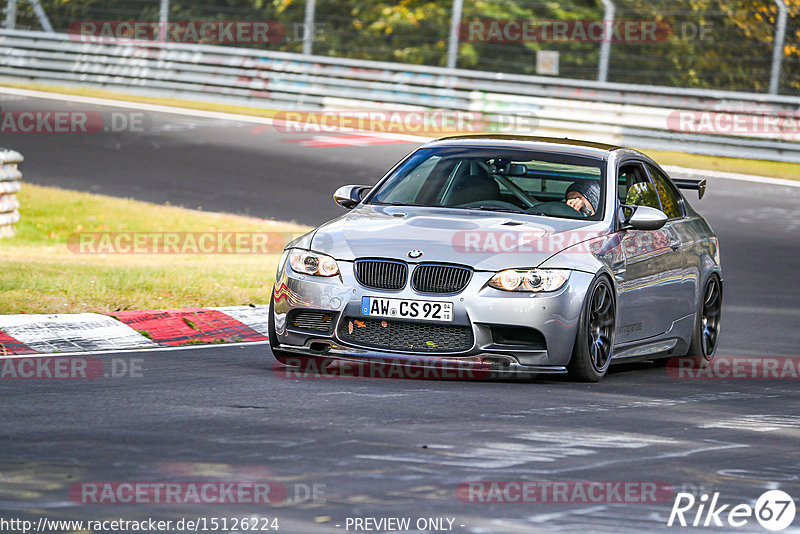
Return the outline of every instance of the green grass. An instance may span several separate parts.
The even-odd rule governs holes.
[[[678,152],[642,149],[662,165],[672,165],[704,170],[714,170],[798,180],[800,180],[800,164],[750,159],[730,158],[700,155]],[[280,111],[259,108],[212,103],[199,102],[188,100],[148,97],[115,92],[91,88],[55,86],[31,83],[21,83],[17,84],[1,84],[5,86],[60,93],[170,106],[264,117],[275,117]],[[451,132],[448,134],[456,134],[459,132]]]
[[[800,180],[800,164],[783,162],[707,156],[686,153],[648,150],[640,150],[662,165],[671,165],[697,169],[719,171],[743,174],[748,174],[796,180]]]
[[[283,111],[281,110],[224,104],[213,102],[205,102],[181,99],[154,97],[130,94],[86,87],[66,86],[58,86],[36,83],[2,83],[0,86],[31,90],[98,98],[110,99],[124,101],[185,108],[247,115],[251,116],[272,117]]]
[[[308,230],[303,226],[238,216],[200,212],[174,207],[39,186],[25,183],[18,196],[22,205],[17,236],[0,240],[0,314],[97,312],[108,313],[121,310],[151,308],[174,308],[258,304],[267,303],[279,254],[274,254],[77,254],[67,246],[69,235],[87,232],[277,232],[284,242]]]

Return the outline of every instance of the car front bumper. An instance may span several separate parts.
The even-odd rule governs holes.
[[[558,291],[550,293],[505,292],[486,285],[494,273],[475,271],[465,290],[453,295],[424,294],[414,291],[409,284],[400,291],[377,290],[361,286],[355,278],[352,262],[339,261],[340,275],[326,278],[295,273],[287,261],[282,261],[276,277],[273,313],[277,340],[281,350],[303,355],[324,357],[353,362],[389,362],[410,368],[428,366],[460,368],[467,366],[489,367],[494,371],[513,373],[564,373],[571,357],[579,319],[586,293],[594,275],[574,270],[568,282]],[[352,334],[353,324],[362,325],[361,304],[363,296],[447,302],[453,303],[453,321],[446,325],[471,331],[471,343],[454,350],[441,351],[430,347],[422,351],[410,346],[377,346],[348,339],[347,328]],[[329,314],[332,328],[327,332],[310,330],[288,320],[295,310],[309,310]],[[528,344],[498,342],[496,327],[534,328],[540,334],[535,342]],[[402,327],[417,326],[431,330],[434,341],[439,323],[428,321],[401,319],[387,319],[394,326]]]

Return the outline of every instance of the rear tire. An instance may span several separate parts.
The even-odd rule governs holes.
[[[722,288],[721,281],[718,275],[712,274],[707,281],[698,303],[698,307],[695,317],[692,337],[687,355],[689,357],[702,357],[709,362],[714,358],[718,342],[721,323],[722,295]]]
[[[575,343],[568,369],[571,378],[586,382],[596,382],[603,378],[609,367],[612,356],[616,324],[616,310],[614,292],[609,279],[604,276],[599,276],[593,282],[588,290],[579,321]]]

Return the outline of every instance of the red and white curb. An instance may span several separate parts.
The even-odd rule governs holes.
[[[106,315],[91,313],[43,315],[0,315],[0,356],[43,353],[61,353],[133,349],[143,349],[166,346],[221,343],[262,342],[268,339],[267,319],[269,306],[236,306],[232,307],[124,311]]]

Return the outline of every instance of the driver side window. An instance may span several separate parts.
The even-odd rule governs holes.
[[[646,206],[661,210],[657,193],[652,183],[650,182],[642,164],[638,163],[626,163],[620,166],[618,176],[618,196],[621,204],[635,206]]]

